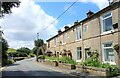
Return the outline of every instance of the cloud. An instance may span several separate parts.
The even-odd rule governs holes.
[[[31,48],[34,46],[34,41],[36,38],[36,33],[38,32],[40,33],[39,37],[43,39],[45,39],[50,36],[55,34],[57,30],[55,26],[56,24],[57,26],[57,21],[52,25],[49,24],[54,20],[55,20],[55,18],[45,13],[38,4],[34,4],[36,3],[32,0],[21,0],[21,3],[19,8],[13,8],[12,11],[13,13],[11,15],[7,15],[3,18],[0,19],[0,25],[1,25],[3,29],[8,42],[10,46],[10,47],[14,48],[18,48],[24,46]]]
[[[89,2],[94,3],[101,9],[107,6],[108,4],[108,0],[77,0],[79,1],[75,0],[35,0],[33,1],[40,2],[75,2],[75,1],[79,2],[83,2],[84,3]]]
[[[85,0],[82,2],[90,2],[95,4],[101,9],[102,9],[107,6],[108,6],[108,0]]]

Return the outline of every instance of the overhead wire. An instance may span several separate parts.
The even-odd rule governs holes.
[[[54,20],[47,26],[40,31],[39,33],[45,30],[51,25],[53,24],[63,15],[74,5],[75,5],[75,3],[79,0],[77,0],[74,2],[63,12]]]

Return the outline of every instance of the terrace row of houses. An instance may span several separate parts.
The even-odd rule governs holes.
[[[57,35],[54,36],[47,40],[47,51],[51,51],[53,53],[60,54],[61,52],[70,51],[72,54],[72,58],[77,61],[75,62],[80,62],[87,59],[89,56],[89,52],[97,51],[99,54],[99,60],[103,63],[109,62],[110,64],[114,64],[120,67],[120,52],[115,50],[114,49],[115,44],[119,49],[120,43],[120,0],[114,0],[110,5],[96,13],[94,13],[91,11],[90,10],[87,14],[87,18],[83,19],[84,20],[74,22],[74,25],[70,27],[66,26],[64,28],[66,29],[63,31],[59,30]]]

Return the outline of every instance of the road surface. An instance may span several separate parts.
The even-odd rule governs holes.
[[[29,58],[31,59],[27,59],[20,61],[15,62],[13,65],[8,66],[3,69],[2,73],[2,77],[5,78],[75,78],[75,76],[72,76],[68,74],[66,74],[62,72],[57,71],[46,65],[40,64],[42,63],[37,63],[35,60],[35,58]]]

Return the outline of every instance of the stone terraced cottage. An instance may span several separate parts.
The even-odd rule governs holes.
[[[99,53],[99,60],[104,63],[108,62],[111,64],[117,65],[120,69],[120,52],[119,48],[120,44],[120,0],[114,0],[110,5],[105,8],[101,10],[96,13],[94,13],[91,11],[90,10],[87,14],[87,18],[83,19],[84,20],[74,22],[74,25],[70,27],[66,26],[64,28],[66,29],[63,31],[59,30],[57,35],[54,36],[47,40],[47,50],[45,51],[55,53],[59,55],[62,52],[70,51],[72,54],[72,58],[77,61],[75,62],[80,62],[88,58],[89,56],[89,54],[87,53],[97,50]],[[113,48],[116,46],[118,50],[117,51]]]

